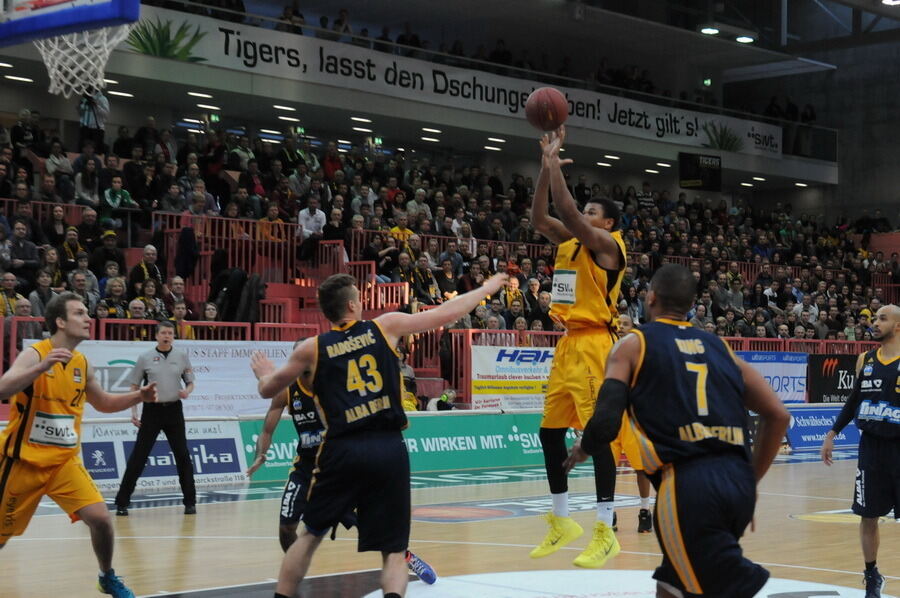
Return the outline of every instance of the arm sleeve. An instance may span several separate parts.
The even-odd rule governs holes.
[[[837,434],[841,432],[850,422],[856,415],[861,401],[860,384],[861,386],[860,373],[866,354],[862,354],[858,357],[856,369],[856,379],[852,393],[848,398],[833,425],[832,430]]]
[[[139,386],[143,383],[145,371],[144,362],[144,356],[141,355],[133,367],[126,380],[129,384]]]
[[[589,454],[594,455],[605,445],[614,441],[620,429],[623,415],[628,404],[628,387],[623,381],[612,379],[606,379],[601,387],[594,413],[585,427],[581,442],[582,449]]]

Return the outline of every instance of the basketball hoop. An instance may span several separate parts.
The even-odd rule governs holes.
[[[69,98],[73,95],[84,95],[89,88],[100,89],[105,88],[104,73],[111,51],[127,38],[134,24],[128,23],[54,36],[35,40],[34,43],[41,55],[46,66],[51,80],[49,92]]]

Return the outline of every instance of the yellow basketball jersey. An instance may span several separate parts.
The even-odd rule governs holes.
[[[80,442],[81,423],[84,407],[88,364],[84,354],[74,350],[69,364],[57,363],[50,369],[36,378],[30,387],[14,396],[11,404],[9,425],[0,433],[0,446],[4,455],[10,458],[23,460],[39,466],[52,466],[62,464],[77,453]],[[29,350],[36,350],[43,360],[53,348],[49,338],[34,344]]]
[[[569,329],[597,327],[613,327],[618,315],[617,307],[621,283],[624,275],[626,248],[620,230],[611,233],[621,252],[619,270],[606,270],[595,263],[593,252],[585,247],[578,239],[573,238],[559,245],[556,257],[552,289],[552,301],[550,315]]]

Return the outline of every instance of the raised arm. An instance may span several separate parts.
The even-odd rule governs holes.
[[[562,170],[562,166],[571,164],[572,160],[558,158],[565,138],[565,127],[561,126],[556,132],[542,138],[541,142],[544,162],[543,168],[549,171],[550,188],[555,209],[566,229],[585,246],[596,254],[599,265],[605,268],[615,269],[621,266],[621,250],[609,231],[593,226],[588,218],[579,211],[577,204],[568,189]]]
[[[246,472],[248,478],[264,464],[266,460],[266,455],[271,445],[273,434],[279,422],[288,398],[289,391],[285,390],[272,399],[264,420],[263,428],[257,440],[255,458],[253,462],[248,468]]]
[[[110,393],[105,391],[94,376],[92,368],[88,366],[86,390],[86,401],[99,411],[103,413],[112,413],[122,411],[142,402],[157,402],[157,397],[156,381],[127,393]]]
[[[272,398],[288,387],[292,381],[296,379],[309,370],[311,375],[314,374],[313,368],[316,356],[316,337],[307,339],[296,347],[289,357],[287,362],[280,368],[276,369],[273,363],[262,352],[255,352],[251,359],[251,367],[258,380],[258,392],[264,398]]]
[[[72,354],[68,349],[57,348],[50,351],[45,359],[41,360],[40,355],[36,350],[28,349],[21,351],[12,366],[0,379],[0,400],[7,401],[30,385],[41,374],[52,368],[55,363],[67,362],[72,358]]]
[[[399,338],[412,334],[433,330],[457,320],[470,312],[486,297],[496,293],[508,282],[508,276],[504,274],[498,274],[491,277],[480,287],[443,303],[438,307],[414,314],[407,314],[396,312],[385,314],[374,319],[380,326],[390,344],[395,347]]]
[[[761,375],[748,364],[739,358],[735,359],[741,370],[745,385],[744,400],[746,407],[760,415],[760,422],[754,442],[752,464],[757,481],[763,477],[778,453],[786,430],[790,420],[790,415],[779,398]]]
[[[550,176],[548,168],[544,165],[544,161],[542,157],[542,164],[535,187],[532,208],[532,219],[535,230],[554,243],[558,244],[571,239],[572,235],[561,221],[549,215],[549,198]],[[548,143],[546,134],[541,141],[542,148]]]

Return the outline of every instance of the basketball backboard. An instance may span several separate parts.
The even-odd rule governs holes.
[[[134,22],[139,18],[140,10],[139,0],[0,0],[0,46],[16,44],[35,39],[59,35],[66,33]]]

